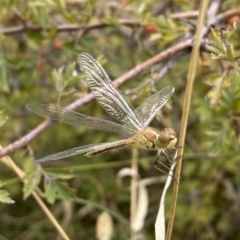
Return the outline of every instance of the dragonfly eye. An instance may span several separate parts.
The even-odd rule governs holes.
[[[172,128],[166,128],[163,130],[169,133],[169,134],[175,138],[176,137],[176,133],[174,129]]]
[[[165,130],[161,132],[158,137],[158,145],[161,147],[165,147],[169,144],[170,140],[171,140],[170,135],[167,131],[166,132]]]
[[[171,128],[166,128],[159,134],[158,139],[158,144],[160,147],[173,148],[175,147],[177,141],[176,134],[175,130]]]

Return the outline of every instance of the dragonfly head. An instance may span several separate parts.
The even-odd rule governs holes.
[[[170,128],[166,128],[162,131],[161,131],[157,138],[158,146],[162,148],[166,148],[171,149],[169,148],[174,148],[177,142],[176,133],[174,129]]]

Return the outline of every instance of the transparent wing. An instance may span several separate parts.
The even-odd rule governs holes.
[[[112,116],[119,121],[127,123],[130,122],[132,126],[136,129],[141,130],[143,127],[142,122],[138,116],[138,112],[134,112],[134,110],[131,105],[120,92],[119,90],[114,87],[109,77],[105,71],[99,63],[90,55],[86,53],[80,54],[78,59],[81,69],[85,72],[86,76],[86,80],[91,90],[94,94],[96,98],[103,108]]]
[[[167,86],[163,88],[158,92],[146,99],[143,103],[143,104],[136,108],[134,112],[140,117],[142,122],[141,122],[144,127],[147,127],[150,123],[154,117],[157,111],[159,111],[165,104],[168,100],[173,94],[175,89],[174,88],[173,86]],[[130,127],[132,125],[127,124],[125,125]]]
[[[36,160],[35,162],[38,163],[40,163],[48,161],[52,161],[61,159],[76,155],[80,154],[85,153],[96,150],[96,149],[104,147],[110,145],[108,144],[112,144],[111,142],[107,142],[105,143],[95,144],[91,144],[83,146],[77,147],[67,150],[50,155]],[[118,141],[115,142],[115,143],[124,141],[122,140]]]
[[[69,124],[74,125],[80,126],[84,126],[95,129],[100,130],[114,132],[122,134],[132,135],[136,133],[137,132],[129,127],[128,127],[115,122],[110,121],[85,115],[79,113],[74,111],[70,111],[63,108],[60,108],[56,106],[48,104],[34,103],[27,103],[26,108],[37,114],[42,116],[48,118]]]

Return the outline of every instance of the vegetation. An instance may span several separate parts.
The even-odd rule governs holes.
[[[176,88],[173,96],[156,116],[150,126],[157,128],[173,127],[179,136],[191,51],[197,25],[199,1],[145,1],[80,1],[76,0],[40,1],[14,1],[6,0],[1,2],[0,15],[1,20],[0,37],[0,125],[1,129],[0,170],[0,239],[96,239],[103,239],[104,234],[112,235],[112,239],[133,239],[136,233],[131,232],[130,225],[134,214],[130,212],[130,201],[134,195],[125,189],[131,182],[122,171],[132,165],[138,173],[142,180],[151,179],[151,183],[147,185],[149,204],[143,226],[139,232],[143,239],[155,239],[154,226],[166,177],[154,168],[156,152],[124,149],[110,151],[90,159],[80,155],[42,164],[34,164],[34,160],[54,153],[75,147],[94,143],[109,142],[121,139],[119,135],[60,123],[54,124],[26,110],[25,105],[30,102],[52,103],[63,107],[69,105],[71,109],[87,115],[112,120],[91,95],[83,74],[76,62],[79,54],[83,52],[89,53],[100,62],[114,83],[136,108],[148,97],[170,84]],[[172,235],[171,239],[239,239],[239,210],[240,160],[239,156],[240,132],[240,107],[239,28],[237,24],[240,14],[239,1],[212,1],[208,9],[198,62],[184,147],[181,177]],[[166,219],[169,219],[172,194],[171,188],[165,198]],[[109,233],[99,232],[107,229]]]

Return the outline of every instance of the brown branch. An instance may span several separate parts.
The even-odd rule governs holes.
[[[216,22],[219,23],[223,22],[228,19],[232,17],[238,15],[236,16],[240,16],[240,8],[235,8],[237,9],[232,9],[223,13],[218,15],[216,18]]]
[[[112,26],[112,25],[101,22],[97,22],[95,23],[91,23],[87,25],[83,26],[80,26],[76,24],[65,24],[58,26],[55,27],[56,32],[64,32],[81,31],[85,33],[91,30]],[[45,28],[37,25],[35,25],[24,23],[23,25],[19,26],[11,27],[0,29],[0,34],[6,35],[10,35],[24,32],[29,31],[35,31],[50,30],[50,26]],[[236,8],[238,9],[232,9],[223,13],[218,15],[216,18],[216,23],[221,22],[235,15],[240,15],[240,8]],[[181,12],[170,14],[169,13],[168,17],[177,19],[186,18],[193,18],[198,16],[198,11],[193,11],[189,12]],[[145,25],[140,22],[141,21],[130,19],[119,19],[118,22],[123,25],[131,27]]]
[[[199,13],[199,11],[190,11],[186,12],[179,12],[173,13],[168,15],[168,17],[170,17],[174,19],[180,19],[185,18],[183,19],[190,18],[197,18]]]
[[[240,16],[240,8],[234,8],[236,9],[232,9],[218,15],[215,19],[215,23],[219,23],[223,22],[236,15],[239,16]],[[179,19],[194,18],[198,17],[199,13],[199,11],[191,11],[187,12],[178,12],[171,14],[170,14],[167,16],[175,19]]]
[[[80,30],[85,32],[96,29],[113,26],[111,24],[107,24],[102,22],[97,22],[95,23],[91,23],[87,25],[83,26],[80,26],[76,24],[65,24],[58,26],[55,27],[56,32],[63,32],[80,31]],[[24,32],[29,31],[40,31],[44,30],[48,31],[52,28],[48,27],[43,27],[36,25],[29,24],[25,23],[24,25],[6,28],[0,29],[0,34],[7,35],[15,34]],[[126,19],[119,19],[118,22],[123,25],[126,26],[132,27],[139,26],[141,25],[140,21],[136,20]]]
[[[192,39],[189,39],[185,41],[175,45],[176,46],[171,47],[151,58],[146,61],[139,64],[124,74],[120,77],[113,81],[114,86],[118,87],[120,85],[132,78],[144,70],[157,63],[175,54],[180,51],[182,51],[190,47],[192,43]],[[33,139],[47,128],[52,124],[52,120],[46,120],[27,134],[20,139],[0,150],[0,157],[4,156],[13,152],[17,149],[25,146],[29,144]],[[72,110],[73,110],[83,105],[88,102],[94,98],[94,94],[90,93],[79,99],[67,106],[67,109]]]

